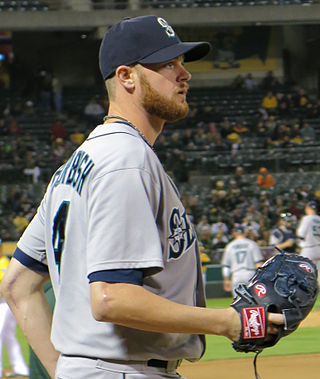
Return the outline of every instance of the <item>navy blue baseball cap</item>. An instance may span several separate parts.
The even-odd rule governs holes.
[[[316,210],[317,209],[317,205],[316,201],[312,201],[314,200],[310,201],[305,205],[308,207]]]
[[[239,224],[236,224],[233,229],[232,232],[236,234],[244,234],[245,230],[243,226]]]
[[[137,63],[143,64],[162,63],[178,57],[184,55],[185,62],[189,62],[201,59],[210,51],[211,45],[207,42],[182,42],[167,21],[160,17],[151,15],[132,18],[127,18],[113,25],[107,32],[100,46],[99,59],[99,65],[104,80],[112,76],[119,65],[129,65]]]

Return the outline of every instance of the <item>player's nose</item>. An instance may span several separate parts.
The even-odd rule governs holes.
[[[181,66],[181,71],[182,69],[181,76],[181,80],[184,81],[188,81],[190,80],[192,76],[190,72],[182,65]]]

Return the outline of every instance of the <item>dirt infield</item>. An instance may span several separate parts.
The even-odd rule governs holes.
[[[310,354],[306,355],[296,355],[273,357],[259,357],[257,363],[258,372],[262,379],[320,379],[320,374],[319,370],[320,366],[320,354]],[[254,379],[253,358],[241,358],[241,359],[205,361],[194,363],[184,362],[179,369],[179,373],[190,379]],[[312,311],[302,323],[300,327],[313,327],[320,326],[320,311]]]
[[[300,327],[313,327],[320,326],[320,311],[312,311],[307,317],[301,324]],[[320,378],[320,375],[319,376]]]
[[[319,370],[320,354],[311,354],[309,355],[296,355],[277,357],[262,357],[258,359],[257,364],[259,374],[262,379],[319,379]],[[252,359],[243,358],[241,359],[207,361],[195,363],[183,363],[179,369],[179,373],[189,379],[255,379]]]

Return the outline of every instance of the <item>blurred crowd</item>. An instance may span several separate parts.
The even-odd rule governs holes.
[[[2,173],[2,186],[7,185],[7,189],[1,191],[0,202],[0,235],[3,240],[17,240],[34,214],[38,201],[37,192],[41,196],[50,177],[56,168],[62,164],[85,138],[94,126],[101,122],[107,108],[107,103],[104,95],[93,95],[83,104],[80,112],[73,112],[66,106],[63,87],[57,78],[45,70],[40,70],[37,75],[36,97],[7,98],[0,110],[0,169]],[[228,117],[228,111],[218,106],[200,105],[191,94],[189,115],[184,123],[167,126],[155,145],[155,150],[161,160],[178,185],[189,183],[191,173],[188,164],[188,152],[201,150],[218,154],[222,152],[234,155],[247,148],[246,142],[252,137],[258,137],[265,149],[302,145],[311,142],[316,143],[316,130],[307,120],[320,118],[320,100],[309,95],[301,88],[292,87],[284,89],[270,71],[259,84],[249,73],[246,77],[237,76],[227,91],[242,91],[264,93],[257,105],[252,105],[255,111],[240,118]],[[205,197],[201,195],[202,191],[200,186],[198,195],[191,194],[187,187],[182,187],[181,194],[187,210],[192,219],[203,246],[210,250],[213,261],[216,251],[224,247],[231,237],[230,232],[234,224],[240,224],[244,226],[248,235],[262,246],[269,245],[270,232],[277,224],[279,215],[284,212],[291,212],[298,221],[301,216],[305,201],[315,199],[316,195],[310,188],[294,188],[294,196],[287,197],[275,196],[271,190],[277,185],[270,171],[265,167],[252,167],[255,179],[249,183],[242,166],[225,172],[229,177],[227,181],[212,180]],[[37,120],[43,120],[38,123],[38,130],[29,130],[25,126]],[[247,191],[253,186],[260,190],[253,193]]]
[[[259,142],[259,147],[269,150],[275,148],[285,148],[299,146],[306,144],[317,143],[317,130],[319,126],[320,110],[320,99],[316,96],[309,95],[303,88],[294,86],[282,86],[270,71],[263,80],[257,84],[249,73],[250,85],[248,83],[248,77],[237,76],[227,92],[228,101],[213,104],[207,98],[207,103],[203,104],[191,99],[189,116],[179,129],[172,132],[169,127],[157,142],[156,147],[165,156],[164,152],[168,149],[187,150],[208,150],[216,153],[228,151],[232,154],[236,154],[238,150],[247,149],[247,140],[254,138]],[[239,99],[235,102],[229,99],[230,93],[234,93],[235,98],[239,92],[244,100],[247,94],[255,94],[250,103],[246,104],[243,112],[238,114],[231,114],[244,106]],[[220,96],[223,100],[223,92]]]
[[[305,204],[309,201],[313,200],[319,204],[319,192],[309,186],[302,187],[296,186],[290,192],[290,196],[278,196],[274,194],[273,187],[260,187],[259,182],[259,173],[253,183],[249,183],[241,167],[237,167],[234,174],[229,176],[229,180],[225,183],[221,180],[213,181],[208,197],[201,201],[199,194],[193,195],[189,192],[183,193],[182,199],[193,222],[204,251],[208,254],[212,263],[220,263],[222,250],[232,238],[232,229],[236,226],[242,226],[247,237],[255,241],[262,247],[269,247],[272,242],[272,235],[277,228],[288,228],[287,233],[295,234],[295,229],[304,213]],[[247,189],[253,185],[257,187],[255,193],[248,193]]]

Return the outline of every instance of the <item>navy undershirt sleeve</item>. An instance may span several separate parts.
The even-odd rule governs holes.
[[[88,275],[89,283],[98,281],[109,282],[116,282],[133,284],[143,286],[143,269],[117,269],[115,270],[105,270],[94,272]]]
[[[21,250],[18,248],[16,248],[15,253],[14,251],[13,257],[19,261],[22,264],[32,270],[37,272],[44,273],[48,273],[48,266],[34,259],[26,254]]]

